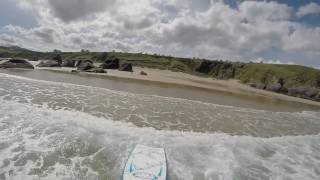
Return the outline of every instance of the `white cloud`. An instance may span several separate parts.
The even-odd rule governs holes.
[[[291,17],[291,12],[292,10],[289,6],[284,4],[280,4],[276,2],[268,2],[264,1],[262,2],[248,1],[244,1],[244,2],[240,4],[239,9],[244,17],[248,20],[251,21],[272,21],[289,20]]]
[[[300,17],[313,14],[320,14],[320,5],[316,3],[312,2],[304,6],[300,7],[297,13],[297,16]]]
[[[253,62],[258,63],[273,64],[287,64],[292,65],[297,64],[291,61],[285,62],[278,60],[266,59],[262,57],[259,57],[259,58],[251,60]]]
[[[136,0],[133,4],[132,0],[94,0],[94,2],[87,0],[72,0],[68,1],[56,0],[15,0],[20,2],[19,6],[32,12],[38,21],[38,26],[28,29],[17,26],[9,25],[0,29],[0,34],[5,34],[15,37],[15,41],[25,47],[37,50],[46,50],[59,49],[71,51],[77,51],[83,48],[95,51],[107,51],[116,50],[136,52],[147,52],[180,56],[208,58],[217,59],[242,60],[257,59],[266,55],[266,59],[279,59],[283,62],[291,62],[310,65],[319,66],[320,48],[318,41],[320,37],[320,27],[308,27],[293,21],[293,8],[273,1],[246,1],[239,3],[237,8],[233,8],[219,0],[206,0],[202,1],[188,0]]]
[[[107,9],[108,8],[112,8],[115,2],[115,0],[48,0],[48,3],[53,14],[60,19],[65,22],[68,22],[81,19],[86,18],[99,12],[101,12]]]

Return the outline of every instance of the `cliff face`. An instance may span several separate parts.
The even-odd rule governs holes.
[[[247,63],[212,60],[204,60],[192,58],[182,58],[153,54],[154,55],[139,53],[104,52],[92,52],[85,51],[81,52],[59,52],[63,60],[90,60],[99,62],[103,62],[107,58],[119,59],[121,64],[128,63],[138,66],[161,69],[165,69],[187,73],[206,77],[210,77],[218,79],[238,79],[243,83],[247,84],[253,87],[294,96],[320,101],[320,70],[297,65],[288,65],[253,63]],[[17,47],[0,47],[0,58],[15,57],[20,57],[32,60],[43,59],[53,59],[57,54],[57,52],[37,52]]]
[[[270,91],[281,93],[289,95],[317,101],[320,101],[320,71],[316,69],[311,68],[297,65],[278,65],[272,64],[246,64],[243,69],[239,77],[240,81],[244,83],[248,84],[253,87],[263,89]]]
[[[245,66],[245,64],[243,63],[235,62],[215,61],[203,60],[198,66],[195,70],[196,72],[205,74],[211,77],[213,77],[219,79],[225,79],[238,78],[241,74]]]

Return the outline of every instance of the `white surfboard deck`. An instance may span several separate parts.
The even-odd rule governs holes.
[[[165,152],[163,148],[155,148],[142,145],[137,145],[131,154],[129,158],[125,167],[122,179],[125,180],[166,180],[166,175],[167,171],[166,166],[166,161]]]

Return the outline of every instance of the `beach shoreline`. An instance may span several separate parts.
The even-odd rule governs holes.
[[[102,73],[76,72],[71,72],[72,70],[76,70],[76,68],[58,67],[36,67],[35,70],[52,71],[56,72],[86,75],[103,78],[116,78],[130,80],[159,83],[176,85],[194,88],[230,93],[249,96],[253,96],[276,99],[278,100],[294,102],[301,103],[314,106],[320,106],[320,102],[289,96],[282,94],[254,88],[242,83],[235,79],[225,80],[220,80],[206,77],[202,77],[180,72],[175,72],[168,70],[162,70],[158,69],[146,68],[135,66],[133,68],[135,72],[129,72],[121,71],[117,70],[107,69],[107,73]],[[141,70],[148,74],[146,75],[140,75]]]

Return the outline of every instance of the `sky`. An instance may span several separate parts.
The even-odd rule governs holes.
[[[10,46],[15,45],[38,51],[51,51],[55,49],[66,51],[80,51],[80,49],[87,49],[91,51],[113,51],[154,53],[174,56],[229,60],[234,61],[263,61],[269,63],[297,64],[320,68],[320,0],[268,0],[263,1],[251,0],[108,0],[0,0],[0,45]]]

